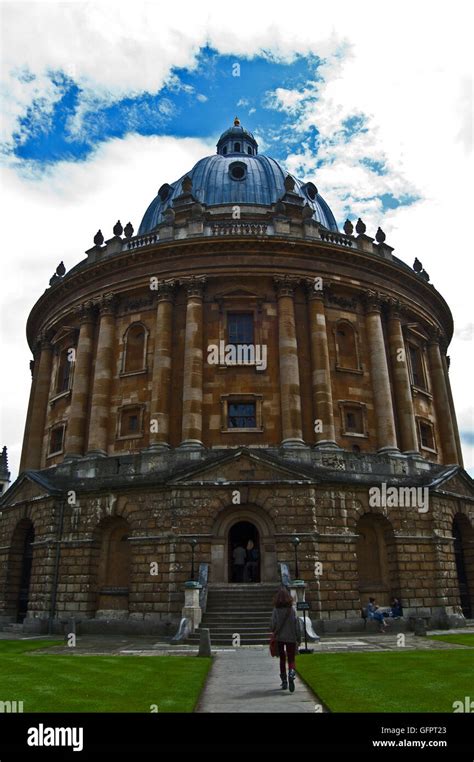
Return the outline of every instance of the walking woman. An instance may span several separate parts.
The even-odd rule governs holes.
[[[295,688],[295,657],[297,644],[301,643],[300,624],[293,606],[293,600],[290,594],[286,588],[282,587],[275,596],[271,624],[271,629],[277,642],[280,664],[281,687],[284,691],[289,687],[290,692],[293,692]],[[288,676],[287,678],[286,661],[288,661]]]

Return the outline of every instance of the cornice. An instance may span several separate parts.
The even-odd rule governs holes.
[[[329,280],[337,273],[338,279],[334,284],[346,287],[356,278],[361,281],[360,290],[380,289],[373,284],[374,274],[387,284],[387,289],[395,299],[406,294],[424,315],[437,315],[449,340],[453,329],[451,312],[445,300],[433,286],[419,278],[416,273],[392,261],[354,249],[350,249],[326,242],[280,236],[247,238],[227,236],[224,238],[203,238],[166,241],[136,250],[121,252],[96,263],[75,268],[53,287],[47,289],[32,308],[27,325],[27,335],[31,346],[34,337],[57,309],[67,307],[68,299],[81,292],[86,285],[88,292],[80,294],[80,302],[96,297],[97,291],[106,291],[113,282],[115,292],[121,294],[134,288],[139,289],[151,275],[164,279],[173,278],[183,281],[189,277],[206,275],[210,278],[244,271],[246,275],[272,277],[285,275],[305,279],[320,275]],[[246,256],[258,255],[258,263],[245,262]],[[234,263],[228,260],[231,254],[237,254],[240,260]],[[79,304],[71,298],[71,310]],[[274,261],[280,254],[282,261]],[[347,274],[340,270],[347,267]],[[191,261],[197,256],[200,261]]]

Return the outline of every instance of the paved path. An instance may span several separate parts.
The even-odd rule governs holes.
[[[215,713],[219,712],[234,713],[250,712],[255,713],[295,713],[304,712],[315,713],[315,705],[320,702],[297,676],[295,692],[291,695],[288,690],[284,691],[280,688],[279,667],[279,660],[270,656],[267,647],[243,647],[232,651],[221,651],[216,654],[206,685],[197,709],[201,713]]]

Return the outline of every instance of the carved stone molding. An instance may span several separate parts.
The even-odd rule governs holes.
[[[185,289],[187,293],[188,297],[196,297],[203,298],[204,292],[206,286],[207,280],[206,276],[193,276],[188,279],[184,279],[180,281],[181,284]]]
[[[117,295],[112,292],[108,292],[110,293],[103,294],[96,302],[101,314],[105,314],[114,315],[116,311],[118,302]]]
[[[301,279],[293,276],[281,275],[283,276],[274,276],[273,280],[275,289],[277,294],[278,298],[285,296],[293,297],[296,287],[301,283]]]
[[[95,316],[95,306],[93,300],[89,300],[78,306],[75,310],[75,317],[79,320],[80,324],[85,323],[94,322]]]
[[[152,292],[156,300],[173,301],[175,296],[177,283],[175,280],[170,280],[168,281],[159,282],[157,289]]]
[[[366,313],[375,312],[381,312],[383,306],[386,301],[386,299],[380,292],[371,290],[366,290],[363,294],[363,301]]]

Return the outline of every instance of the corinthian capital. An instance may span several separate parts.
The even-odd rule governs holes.
[[[278,298],[285,296],[294,296],[295,289],[302,280],[294,276],[284,275],[278,275],[273,278],[274,285]]]
[[[181,281],[182,284],[186,290],[188,296],[198,297],[202,298],[204,293],[205,287],[208,279],[204,276],[192,276],[191,278]]]
[[[95,311],[94,304],[93,300],[89,300],[78,306],[75,310],[75,314],[80,323],[88,323],[94,321],[94,315]]]
[[[365,313],[377,312],[381,312],[383,305],[386,301],[384,297],[380,292],[373,290],[366,290],[363,295],[363,300],[365,308]]]
[[[98,299],[97,304],[99,308],[101,314],[115,314],[116,309],[117,305],[117,296],[112,292],[104,294]]]

